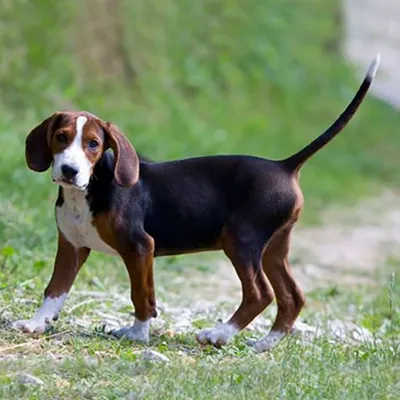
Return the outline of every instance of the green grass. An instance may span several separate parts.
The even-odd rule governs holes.
[[[400,316],[399,309],[399,282],[382,275],[377,279],[381,286],[373,290],[361,289],[353,293],[336,288],[312,291],[308,296],[309,304],[303,315],[303,320],[313,324],[344,316],[374,332],[376,342],[348,345],[330,341],[325,337],[303,344],[293,337],[287,339],[271,353],[256,355],[246,344],[246,339],[255,333],[244,332],[223,350],[199,346],[194,339],[195,325],[186,333],[171,335],[167,323],[162,329],[154,329],[149,347],[166,355],[171,360],[168,364],[142,361],[141,356],[143,346],[115,340],[102,332],[100,321],[93,318],[100,303],[89,303],[63,315],[52,330],[43,337],[27,337],[7,329],[6,320],[0,315],[0,397],[5,398],[27,398],[31,399],[78,398],[109,399],[125,398],[131,392],[144,399],[229,399],[266,398],[347,399],[396,398],[399,388],[398,376],[400,363],[399,350]],[[0,310],[17,315],[24,312],[28,317],[36,306],[13,303],[14,291],[2,291],[0,295]],[[158,273],[158,287],[163,289],[162,293],[174,293],[179,289],[173,283],[175,275],[173,271]],[[18,298],[31,299],[43,283],[41,279],[35,279],[18,288]],[[68,303],[67,310],[80,303],[79,290],[93,288],[92,279],[84,275]],[[28,372],[43,380],[44,386],[18,385],[14,376],[21,372]],[[109,285],[104,291],[94,288],[100,293],[111,296],[127,285],[113,286]],[[87,317],[92,321],[89,327],[78,327],[71,321]],[[114,300],[102,308],[109,308],[109,315],[118,315]],[[161,298],[173,303],[172,297],[164,294]],[[1,360],[3,355],[15,357]],[[349,304],[353,308],[349,314]]]
[[[246,399],[250,396],[257,399],[272,398],[347,398],[370,399],[379,393],[384,399],[396,398],[396,387],[397,380],[394,366],[388,359],[394,358],[391,350],[385,349],[376,350],[365,347],[344,350],[326,343],[319,343],[318,350],[287,345],[276,358],[262,358],[244,354],[236,347],[236,352],[200,356],[194,367],[191,361],[188,365],[176,358],[174,364],[168,367],[151,364],[144,365],[136,360],[132,353],[125,352],[125,359],[114,360],[110,363],[99,360],[94,367],[78,357],[76,361],[63,362],[56,370],[48,366],[39,364],[36,368],[46,372],[45,379],[47,384],[54,387],[48,391],[45,398],[72,398],[77,395],[83,398],[112,399],[124,398],[130,392],[142,395],[138,398],[153,399]],[[12,390],[17,397],[29,393],[30,398],[44,398],[42,391],[16,387]],[[388,379],[388,368],[393,369],[392,376]],[[66,383],[70,382],[76,389],[70,390]],[[349,357],[355,360],[351,363],[346,362]]]
[[[223,350],[199,347],[192,332],[168,336],[176,327],[167,317],[165,327],[153,333],[151,347],[170,357],[168,365],[141,362],[141,346],[114,340],[104,334],[99,309],[129,321],[128,281],[121,261],[102,255],[92,255],[78,279],[61,320],[44,338],[30,338],[7,329],[10,321],[33,314],[51,272],[55,249],[54,201],[57,193],[48,173],[38,174],[28,171],[24,159],[24,140],[31,128],[57,109],[86,109],[120,126],[138,150],[157,161],[205,154],[242,153],[281,159],[298,150],[331,124],[351,98],[360,80],[353,66],[345,62],[340,51],[339,1],[307,0],[293,1],[271,0],[204,1],[172,0],[125,0],[52,2],[22,0],[3,2],[0,18],[0,217],[0,398],[15,399],[125,398],[130,392],[147,399],[282,398],[391,399],[399,392],[399,282],[389,285],[387,275],[380,276],[374,289],[360,287],[351,292],[333,287],[311,293],[303,318],[313,324],[333,318],[349,318],[374,332],[383,342],[370,345],[347,346],[319,339],[312,345],[303,345],[290,338],[270,354],[256,355],[245,345],[247,332]],[[301,181],[307,205],[301,223],[318,223],[321,211],[338,203],[352,205],[364,196],[376,195],[388,187],[397,189],[400,115],[388,106],[369,96],[348,128],[304,167]],[[157,292],[161,302],[190,305],[188,294],[203,293],[194,283],[212,281],[214,254],[157,259]],[[28,371],[45,381],[43,386],[16,385],[15,372]],[[219,311],[231,310],[231,305],[217,305],[216,315],[199,315],[194,325],[214,323]],[[398,263],[381,266],[383,271],[398,270]],[[101,293],[100,300],[83,294],[87,290]],[[75,319],[89,323],[86,327],[75,326]],[[190,285],[185,297],[181,278]]]

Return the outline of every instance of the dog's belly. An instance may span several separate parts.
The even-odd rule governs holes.
[[[155,244],[155,255],[171,255],[216,250],[221,249],[220,239],[221,225],[219,222],[214,224],[210,221],[207,225],[203,225],[204,219],[201,224],[190,221],[186,224],[177,222],[175,223],[165,223],[160,222],[151,226],[146,227],[146,231],[153,237]]]
[[[76,248],[84,247],[107,254],[115,255],[118,253],[102,240],[97,230],[92,224],[93,218],[85,199],[85,202],[68,205],[64,202],[62,206],[56,208],[56,213],[57,225],[68,241]]]
[[[219,250],[221,247],[220,242],[218,238],[206,240],[202,238],[198,239],[193,235],[190,237],[185,237],[184,240],[173,240],[177,238],[163,236],[157,235],[154,237],[155,243],[155,255],[176,255],[180,254],[201,252],[206,251]]]

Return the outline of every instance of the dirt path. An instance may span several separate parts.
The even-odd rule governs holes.
[[[339,209],[331,210],[324,215],[325,224],[321,227],[304,229],[299,229],[294,237],[293,244],[293,254],[298,257],[299,262],[295,262],[295,272],[306,290],[328,283],[344,284],[353,285],[359,283],[373,283],[375,271],[392,258],[400,258],[400,193],[388,192],[380,197],[364,201],[355,208]]]
[[[377,78],[372,88],[373,92],[379,97],[387,101],[398,108],[400,108],[400,76],[399,72],[400,58],[400,0],[343,0],[343,13],[345,33],[344,49],[348,59],[360,65],[360,73],[364,73],[365,68],[376,53],[380,52],[382,56],[382,60]]]

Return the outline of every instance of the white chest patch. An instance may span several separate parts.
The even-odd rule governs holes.
[[[85,247],[108,254],[114,255],[118,254],[115,250],[106,244],[100,237],[97,230],[92,224],[93,218],[86,199],[87,192],[74,189],[63,189],[64,199],[64,204],[60,207],[56,207],[56,213],[57,225],[68,241],[76,248]]]

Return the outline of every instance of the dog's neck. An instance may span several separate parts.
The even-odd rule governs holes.
[[[85,221],[90,213],[90,209],[87,198],[87,190],[82,191],[78,189],[72,188],[61,188],[63,203],[61,206],[68,210],[69,217],[74,219],[78,223]]]
[[[87,190],[81,190],[74,188],[62,188],[63,196],[65,202],[68,206],[72,207],[78,203],[87,202],[86,200],[87,194]]]

